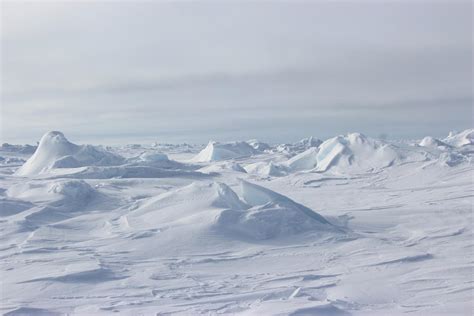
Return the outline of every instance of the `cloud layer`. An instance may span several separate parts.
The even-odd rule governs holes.
[[[445,1],[441,2],[316,2],[241,2],[219,3],[140,2],[26,3],[2,2],[2,120],[1,141],[33,142],[46,130],[59,129],[75,138],[95,142],[148,140],[205,142],[208,138],[225,139],[256,137],[269,141],[290,141],[310,134],[323,137],[355,130],[375,135],[388,134],[397,137],[419,137],[425,134],[441,135],[452,129],[460,129],[472,126],[472,14],[470,2]]]

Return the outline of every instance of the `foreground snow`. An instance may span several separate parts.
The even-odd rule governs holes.
[[[451,134],[444,140],[427,137],[417,142],[383,142],[356,133],[332,138],[323,142],[310,137],[297,143],[273,146],[257,141],[222,143],[211,142],[205,148],[187,145],[179,146],[142,145],[108,148],[72,144],[60,131],[44,135],[34,154],[31,146],[3,145],[0,152],[0,199],[1,311],[7,315],[68,313],[90,315],[118,312],[130,315],[181,314],[306,315],[397,315],[408,313],[416,315],[470,315],[473,309],[473,161],[473,130]]]

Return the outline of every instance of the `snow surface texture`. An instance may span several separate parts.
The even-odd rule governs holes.
[[[373,139],[357,133],[334,137],[323,142],[311,137],[296,143],[272,146],[255,140],[229,143],[210,142],[206,148],[187,144],[136,144],[120,147],[99,147],[72,144],[59,132],[46,133],[37,147],[5,144],[0,148],[0,242],[1,265],[0,312],[6,315],[106,315],[110,314],[139,315],[175,314],[184,315],[406,315],[472,315],[473,305],[473,154],[472,129],[440,139],[428,137],[415,142],[391,142]]]

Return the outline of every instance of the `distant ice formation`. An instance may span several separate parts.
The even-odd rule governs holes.
[[[32,176],[37,175],[52,169],[63,168],[73,168],[92,165],[100,166],[109,165],[117,165],[123,163],[124,159],[117,155],[106,151],[101,148],[90,145],[77,145],[69,142],[61,132],[56,131],[52,131],[45,134],[41,139],[38,147],[35,152],[16,173],[18,176]]]
[[[213,141],[210,141],[207,146],[192,159],[192,162],[208,162],[224,160],[236,158],[248,157],[256,153],[256,149],[247,143],[245,142],[237,142],[221,143]]]
[[[474,129],[468,129],[458,133],[452,132],[449,133],[448,137],[444,139],[444,142],[455,147],[461,147],[469,145],[474,145]]]

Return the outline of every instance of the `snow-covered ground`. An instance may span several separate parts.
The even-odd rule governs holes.
[[[197,314],[284,315],[473,315],[473,224],[474,130],[468,130],[440,139],[427,137],[417,142],[391,142],[373,139],[357,133],[339,136],[323,141],[310,137],[294,144],[269,145],[256,140],[226,143],[210,142],[207,146],[179,145],[132,145],[120,147],[100,147],[72,144],[61,132],[48,132],[36,147],[4,144],[0,149],[0,200],[1,312],[7,315],[71,314],[80,315],[124,314],[129,315]]]

